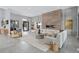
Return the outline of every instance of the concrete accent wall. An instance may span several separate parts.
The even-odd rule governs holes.
[[[52,11],[42,14],[43,27],[45,30],[47,24],[48,25],[55,25],[53,26],[56,27],[51,29],[61,30],[61,26],[62,16],[62,10],[61,9],[57,9],[59,10]]]

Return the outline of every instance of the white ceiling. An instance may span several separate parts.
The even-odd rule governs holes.
[[[27,16],[34,16],[41,15],[43,13],[51,11],[58,9],[63,9],[71,7],[69,6],[0,6],[0,8],[9,9],[13,10],[17,13]]]

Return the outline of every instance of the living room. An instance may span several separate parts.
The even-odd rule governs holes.
[[[78,37],[79,39],[78,23],[78,6],[49,6],[26,6],[22,7],[18,6],[14,7],[16,6],[3,6],[1,7],[0,8],[0,43],[1,41],[0,46],[0,52],[8,53],[12,52],[17,53],[17,52],[24,53],[22,52],[31,53],[29,52],[37,53],[41,52],[41,53],[45,52],[50,53],[51,51],[51,53],[55,52],[60,53],[74,53],[79,52],[78,48],[79,48],[78,44],[79,42]]]

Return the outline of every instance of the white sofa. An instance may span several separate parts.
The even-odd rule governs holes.
[[[58,44],[59,48],[63,48],[62,47],[67,38],[67,30],[64,30],[64,31],[57,33],[56,37],[50,36],[52,37],[48,36],[44,37],[48,40],[47,41],[46,43],[50,44],[50,42],[56,42]]]

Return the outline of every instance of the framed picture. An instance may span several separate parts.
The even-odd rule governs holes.
[[[6,20],[6,24],[10,23],[8,22],[10,21]]]
[[[29,31],[29,22],[27,21],[23,21],[23,31]]]

